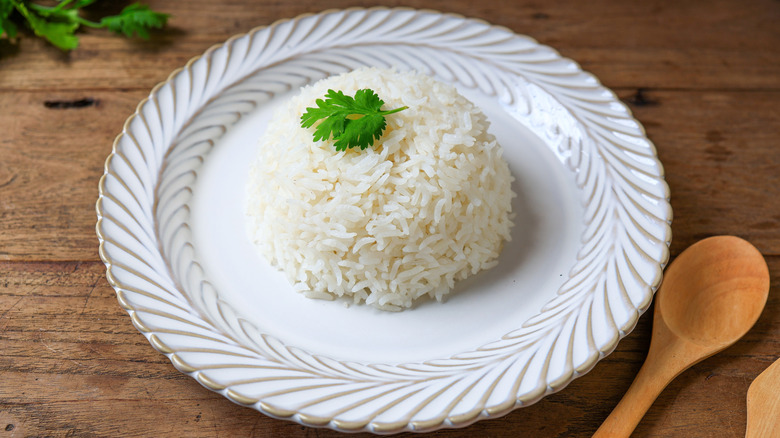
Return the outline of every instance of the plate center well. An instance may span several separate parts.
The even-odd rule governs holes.
[[[459,283],[443,304],[430,300],[402,312],[385,312],[362,304],[347,306],[342,302],[313,300],[293,291],[286,278],[259,255],[245,232],[244,197],[250,164],[255,158],[257,142],[265,129],[275,107],[291,95],[280,95],[244,117],[223,136],[206,158],[193,190],[190,221],[196,260],[202,265],[207,280],[214,285],[221,299],[230,305],[237,315],[255,325],[259,331],[310,353],[348,361],[395,364],[446,358],[484,345],[521,326],[555,295],[575,261],[581,235],[583,212],[573,174],[541,139],[519,123],[493,98],[472,89],[458,90],[480,107],[491,122],[491,130],[504,149],[504,155],[516,180],[513,187],[518,196],[512,204],[515,216],[511,242],[505,244],[497,266]]]

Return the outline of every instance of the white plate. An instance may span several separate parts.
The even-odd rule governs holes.
[[[374,8],[324,12],[277,23],[234,38],[196,58],[156,87],[127,121],[108,158],[97,205],[100,253],[108,269],[108,278],[136,327],[181,370],[229,399],[272,416],[340,430],[385,433],[464,426],[533,403],[589,370],[626,335],[649,305],[668,257],[671,211],[661,165],[641,126],[618,99],[576,64],[529,38],[477,20],[430,11]],[[415,69],[451,83],[484,110],[516,178],[515,226],[497,267],[460,283],[445,303],[425,302],[400,313],[303,298],[255,252],[244,231],[243,199],[248,167],[272,110],[302,85],[364,65]]]

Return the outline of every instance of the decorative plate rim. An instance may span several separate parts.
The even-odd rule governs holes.
[[[96,231],[100,243],[99,254],[107,269],[107,279],[115,290],[120,304],[129,314],[134,325],[149,341],[155,349],[166,355],[178,370],[191,376],[204,386],[239,404],[250,406],[272,417],[290,419],[308,426],[324,426],[343,431],[367,431],[375,433],[394,433],[404,431],[428,431],[444,427],[462,427],[481,419],[501,416],[518,407],[532,404],[548,394],[563,388],[575,378],[587,372],[602,358],[614,350],[618,342],[632,330],[641,314],[649,307],[653,294],[660,283],[663,269],[669,257],[668,249],[671,239],[671,208],[669,204],[669,189],[654,146],[647,138],[643,127],[633,117],[629,108],[610,90],[606,88],[592,75],[583,71],[577,63],[561,56],[553,49],[503,26],[497,26],[480,19],[426,9],[376,7],[372,8],[329,9],[319,13],[309,13],[286,19],[278,20],[269,25],[256,27],[246,33],[237,34],[220,44],[213,45],[202,54],[192,58],[182,67],[175,70],[163,81],[154,86],[147,97],[142,99],[115,139],[104,166],[104,173],[99,182],[99,196],[96,205],[97,220]],[[182,350],[167,344],[164,332],[150,327],[138,313],[149,310],[133,305],[125,293],[134,290],[114,275],[114,259],[107,248],[110,242],[105,229],[107,215],[103,203],[109,199],[110,191],[106,188],[107,180],[112,174],[112,161],[121,154],[120,144],[124,138],[131,135],[133,121],[144,117],[144,108],[159,97],[164,87],[175,88],[175,83],[182,73],[191,70],[200,59],[210,60],[220,50],[244,38],[252,39],[261,32],[273,30],[289,23],[297,24],[313,17],[359,14],[367,16],[379,13],[397,15],[406,13],[438,16],[444,19],[480,25],[488,32],[501,32],[530,44],[574,68],[579,76],[593,81],[587,86],[603,95],[604,101],[613,106],[614,116],[620,122],[631,121],[631,128],[644,140],[638,148],[650,155],[642,155],[657,174],[650,175],[661,191],[657,198],[661,203],[656,240],[661,244],[651,245],[654,257],[649,257],[657,268],[650,278],[642,279],[645,288],[639,298],[627,298],[634,314],[620,324],[613,322],[608,341],[587,354],[587,358],[554,381],[549,381],[545,372],[543,385],[521,397],[517,396],[503,403],[487,406],[486,401],[466,413],[452,414],[452,408],[430,421],[412,421],[409,415],[404,421],[378,422],[370,418],[366,421],[347,421],[334,416],[313,416],[279,407],[243,393],[232,385],[226,385],[207,375],[210,369],[189,363],[183,356]],[[186,294],[180,294],[191,310],[195,310]],[[158,200],[158,187],[154,187],[153,200],[156,208]],[[170,316],[162,313],[156,316],[166,319]],[[567,110],[574,111],[571,107],[564,105]],[[635,221],[636,217],[629,215],[629,219]],[[650,234],[638,224],[640,230]],[[174,136],[181,134],[181,129]]]

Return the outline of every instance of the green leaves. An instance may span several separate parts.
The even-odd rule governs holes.
[[[78,19],[77,11],[71,10],[60,10],[37,7],[33,3],[28,9],[28,5],[24,3],[17,3],[16,8],[27,21],[28,25],[37,36],[44,38],[57,47],[63,50],[70,50],[75,49],[78,45],[78,38],[74,33],[79,26],[78,21],[74,20],[74,16]]]
[[[14,19],[27,25],[36,35],[45,39],[55,46],[63,50],[71,50],[77,48],[79,41],[76,32],[81,26],[96,28],[106,28],[113,32],[130,37],[136,35],[145,39],[149,38],[149,29],[156,28],[162,28],[167,22],[169,15],[152,11],[148,6],[135,3],[126,7],[117,15],[104,17],[98,22],[85,19],[80,16],[80,9],[96,2],[98,0],[61,0],[54,6],[44,6],[28,0],[0,0],[0,37],[15,38],[17,34],[17,24]],[[14,16],[14,10],[19,14]]]
[[[326,140],[332,136],[335,141],[334,145],[337,150],[344,150],[358,146],[363,149],[373,145],[374,141],[380,138],[386,127],[386,121],[385,116],[408,108],[406,106],[391,110],[382,111],[381,108],[384,103],[372,89],[362,89],[357,91],[354,97],[347,96],[342,92],[329,89],[324,99],[316,99],[317,108],[308,107],[301,118],[301,127],[310,128],[318,121],[322,120],[315,129],[313,136],[313,141]]]
[[[148,6],[135,3],[128,6],[123,9],[119,15],[106,17],[101,20],[100,24],[104,27],[118,34],[123,34],[127,37],[131,37],[135,34],[144,39],[149,39],[148,29],[155,28],[162,28],[167,22],[168,15],[155,12],[150,10]]]
[[[0,38],[4,33],[9,38],[15,38],[17,31],[16,25],[10,20],[10,16],[14,10],[14,5],[8,0],[0,0]]]

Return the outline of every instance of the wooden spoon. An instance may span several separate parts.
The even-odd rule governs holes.
[[[760,374],[749,387],[747,394],[747,421],[746,438],[770,437],[774,433],[780,433],[780,360],[777,360]]]
[[[689,367],[735,343],[754,325],[766,303],[769,287],[768,267],[758,250],[745,240],[731,236],[719,236],[702,240],[685,250],[666,270],[664,281],[656,296],[651,344],[646,360],[626,394],[593,437],[628,437],[665,386]]]

